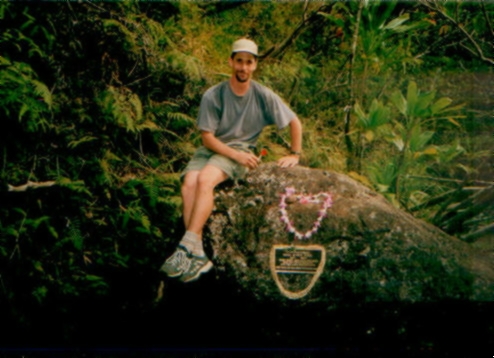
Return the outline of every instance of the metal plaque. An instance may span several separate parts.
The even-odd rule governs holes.
[[[270,254],[270,266],[271,272],[276,283],[282,294],[291,299],[298,299],[304,297],[312,288],[323,271],[326,259],[326,252],[323,246],[319,245],[273,245]]]

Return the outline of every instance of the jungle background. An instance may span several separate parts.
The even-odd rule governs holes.
[[[493,181],[494,73],[494,3],[487,1],[242,1],[114,1],[0,2],[0,18],[0,268],[1,352],[19,354],[21,348],[128,347],[248,347],[243,337],[248,336],[252,347],[335,347],[350,351],[399,342],[401,347],[431,352],[446,344],[441,334],[482,344],[491,343],[494,330],[489,303],[474,303],[465,314],[453,303],[455,318],[425,303],[418,315],[402,305],[397,318],[395,305],[388,303],[379,315],[360,306],[337,313],[315,343],[307,337],[293,337],[278,324],[281,313],[250,306],[236,291],[210,278],[189,286],[171,284],[169,296],[159,297],[160,266],[182,234],[179,174],[201,140],[194,123],[202,93],[210,86],[229,77],[228,58],[232,41],[245,36],[258,42],[261,54],[255,79],[279,93],[300,117],[304,128],[303,165],[334,170],[346,174],[384,195],[394,205],[485,251],[493,251],[494,197]],[[289,133],[267,128],[259,145],[268,149],[268,162],[288,152]],[[202,334],[191,338],[191,322],[182,322],[180,310],[198,311]],[[160,328],[175,325],[177,334],[165,336]],[[232,313],[221,313],[230,303],[239,308]],[[265,323],[252,313],[264,312]],[[458,327],[458,315],[468,322]],[[435,315],[435,324],[422,321]]]

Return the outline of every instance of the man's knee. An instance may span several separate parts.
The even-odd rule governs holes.
[[[196,185],[202,189],[213,189],[220,183],[229,178],[224,171],[218,168],[211,166],[207,166],[202,170],[200,171],[197,177]]]
[[[218,180],[212,177],[209,173],[205,172],[201,172],[197,177],[196,184],[196,186],[202,189],[214,189],[218,181]]]
[[[189,172],[184,176],[181,187],[182,193],[187,192],[195,192],[195,190],[197,186],[197,180],[199,172],[194,171],[190,172]]]

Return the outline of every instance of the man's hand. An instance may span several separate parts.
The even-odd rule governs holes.
[[[250,169],[254,169],[259,165],[260,159],[260,158],[255,155],[254,154],[241,151],[237,152],[235,160],[242,165],[247,167]]]
[[[277,162],[280,167],[285,168],[292,167],[296,166],[299,162],[299,156],[297,155],[289,155],[281,158]]]

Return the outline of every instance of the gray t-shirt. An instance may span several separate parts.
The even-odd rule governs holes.
[[[198,126],[200,130],[211,132],[221,141],[227,144],[238,142],[243,142],[255,145],[264,127],[275,124],[280,130],[288,125],[297,115],[286,105],[280,97],[271,90],[255,81],[251,81],[251,85],[247,93],[242,96],[237,96],[231,89],[228,81],[224,81],[208,89],[204,94],[202,98],[197,121]]]

